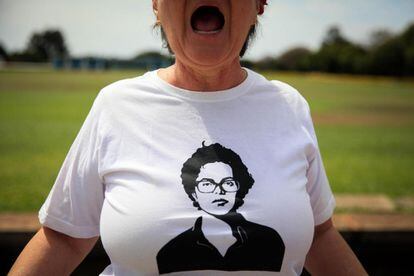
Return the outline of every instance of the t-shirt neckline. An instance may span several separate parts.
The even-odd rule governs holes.
[[[171,95],[184,99],[192,101],[211,102],[223,101],[230,100],[237,98],[243,95],[249,91],[254,82],[254,72],[248,69],[243,67],[243,68],[247,73],[247,77],[238,85],[234,87],[228,89],[215,91],[210,91],[206,92],[202,91],[194,91],[181,88],[175,86],[167,82],[161,78],[158,74],[159,69],[152,71],[148,73],[157,86],[163,91]]]

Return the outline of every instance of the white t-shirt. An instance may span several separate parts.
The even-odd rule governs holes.
[[[174,275],[299,275],[312,242],[315,225],[321,224],[332,216],[335,203],[323,166],[307,102],[295,89],[279,81],[269,81],[247,68],[248,76],[239,86],[227,90],[214,92],[194,92],[174,87],[159,78],[155,70],[142,76],[117,82],[106,87],[98,95],[89,114],[67,156],[49,196],[39,212],[40,222],[45,226],[77,238],[100,236],[111,263],[101,275],[155,275],[167,273]]]

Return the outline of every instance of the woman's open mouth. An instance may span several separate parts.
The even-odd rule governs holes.
[[[217,7],[211,6],[201,6],[195,10],[191,18],[191,24],[193,31],[199,34],[215,34],[219,32],[223,29],[225,23],[225,19],[223,14]]]

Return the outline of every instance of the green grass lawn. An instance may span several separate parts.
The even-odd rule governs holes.
[[[286,81],[299,90],[310,103],[324,161],[333,190],[337,193],[380,193],[392,196],[414,196],[414,174],[411,170],[414,166],[414,82],[391,79],[340,76],[265,73],[268,78]],[[24,72],[0,71],[0,211],[37,211],[51,188],[62,162],[96,95],[101,88],[116,80],[140,75],[141,72],[126,71],[114,72]]]

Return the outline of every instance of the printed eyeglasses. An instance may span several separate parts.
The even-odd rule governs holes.
[[[216,183],[213,179],[205,178],[202,179],[198,181],[196,181],[196,186],[199,192],[202,193],[213,193],[216,189],[219,186],[221,190],[229,193],[233,193],[238,191],[239,189],[239,183],[231,177],[228,177],[221,180],[220,183]]]

